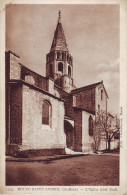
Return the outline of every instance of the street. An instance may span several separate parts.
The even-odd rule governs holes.
[[[65,186],[69,185],[75,186],[73,185],[98,186],[119,185],[119,156],[107,155],[90,155],[86,156],[83,156],[65,159],[57,160],[50,161],[46,163],[47,162],[6,162],[6,185],[60,185]]]

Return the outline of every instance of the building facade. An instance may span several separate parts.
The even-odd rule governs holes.
[[[73,70],[74,67],[73,62],[73,58],[69,52],[66,41],[61,21],[61,14],[59,13],[58,21],[50,51],[46,56],[46,78],[32,71],[20,63],[20,57],[16,54],[10,51],[6,52],[6,146],[7,154],[13,154],[11,155],[24,152],[32,154],[30,155],[64,154],[66,148],[81,152],[92,151],[93,135],[93,122],[96,116],[96,112],[102,110],[107,111],[107,102],[108,96],[104,86],[103,81],[79,88],[74,85]]]

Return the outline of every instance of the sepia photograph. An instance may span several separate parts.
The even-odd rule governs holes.
[[[121,116],[124,108],[120,105],[120,4],[90,4],[76,3],[68,4],[61,3],[33,4],[31,0],[31,4],[24,4],[8,3],[5,7],[5,186],[9,189],[13,191],[13,187],[17,187],[18,192],[33,193],[31,188],[27,191],[25,187],[33,187],[41,186],[39,192],[43,193],[41,187],[52,187],[52,190],[75,193],[98,193],[117,194],[120,183],[120,159],[122,143],[121,138],[122,121]],[[88,187],[93,185],[93,189]],[[96,188],[105,186],[105,188]]]

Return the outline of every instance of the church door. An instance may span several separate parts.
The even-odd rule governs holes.
[[[72,125],[70,125],[72,124],[67,121],[64,121],[64,129],[66,136],[66,142],[67,148],[73,149],[74,145],[74,130]]]

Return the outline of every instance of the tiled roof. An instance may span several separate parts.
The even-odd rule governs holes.
[[[67,45],[63,29],[61,22],[61,16],[59,15],[57,26],[55,31],[53,40],[50,51],[51,52],[55,50],[68,51]]]

